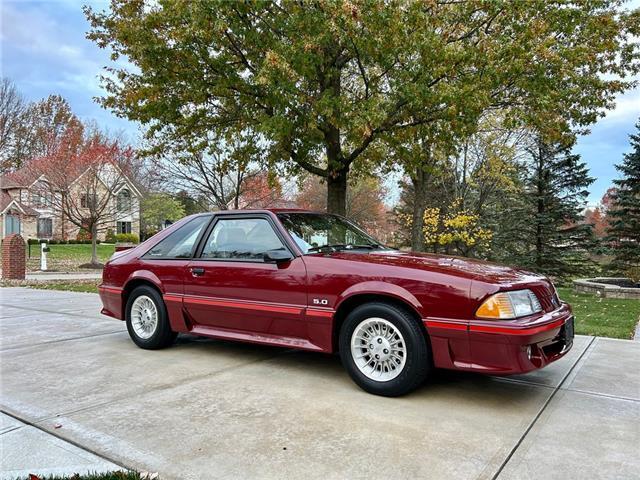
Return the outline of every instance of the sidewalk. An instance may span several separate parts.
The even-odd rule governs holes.
[[[31,425],[26,424],[4,413],[0,413],[0,438],[1,450],[0,463],[2,467],[0,471],[0,480],[14,480],[18,478],[28,478],[30,473],[38,474],[39,476],[85,474],[90,472],[95,473],[102,473],[125,470],[123,468],[98,456]]]
[[[26,274],[26,280],[43,281],[75,280],[85,280],[102,279],[102,271],[98,271],[96,272],[34,272]]]

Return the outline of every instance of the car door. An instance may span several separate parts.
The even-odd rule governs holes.
[[[307,338],[307,332],[304,322],[304,310],[306,306],[306,268],[301,258],[294,255],[284,236],[275,227],[274,220],[268,215],[233,215],[225,214],[217,217],[209,228],[203,239],[194,259],[187,266],[184,289],[184,308],[198,329],[227,329],[245,332],[267,333],[287,337]],[[283,250],[291,253],[291,260],[272,264],[262,258],[268,250]]]

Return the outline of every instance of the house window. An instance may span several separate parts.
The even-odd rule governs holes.
[[[21,227],[20,222],[21,224],[19,216],[7,214],[5,217],[5,235],[15,234],[20,234]]]
[[[37,225],[37,238],[50,238],[52,235],[52,218],[39,218]]]
[[[118,211],[131,211],[131,195],[129,190],[123,188],[117,195],[117,207]]]
[[[117,224],[117,234],[130,234],[131,232],[131,222],[127,221],[118,221]]]
[[[51,199],[50,195],[45,192],[39,191],[32,191],[31,194],[31,205],[35,207],[46,207],[51,205]]]
[[[86,194],[82,194],[81,199],[80,197],[81,208],[95,208],[95,207],[97,203],[97,196],[98,195],[94,194],[84,193]]]

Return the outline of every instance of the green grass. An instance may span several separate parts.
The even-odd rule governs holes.
[[[98,293],[97,287],[101,282],[101,280],[69,280],[65,281],[61,280],[42,281],[24,280],[0,280],[0,287],[24,287],[47,290],[59,290],[77,292]]]
[[[50,245],[50,251],[47,256],[48,270],[67,271],[73,271],[80,270],[79,265],[91,262],[91,244],[63,244],[61,245]],[[27,270],[31,271],[40,270],[40,247],[37,245],[31,245],[31,257],[27,259]],[[115,251],[115,246],[112,244],[97,244],[98,262],[105,263]]]
[[[39,476],[35,475],[32,477],[24,477],[24,480],[34,479],[43,480],[141,480],[149,478],[147,474],[143,476],[136,472],[109,472],[111,473],[93,474],[91,473],[83,475],[76,474],[67,476],[60,476],[56,475],[52,476]]]
[[[575,333],[581,334],[626,339],[633,338],[636,325],[640,319],[640,300],[601,298],[591,294],[573,292],[572,288],[564,288],[558,288],[559,298],[572,305],[575,316]]]
[[[98,293],[98,285],[102,282],[99,280],[77,280],[73,281],[58,281],[36,282],[26,284],[30,288],[49,290],[57,290],[92,293]]]

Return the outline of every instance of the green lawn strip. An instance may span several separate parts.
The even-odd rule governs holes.
[[[58,476],[60,475],[44,476],[35,475],[28,477],[22,477],[26,480],[105,480],[142,480],[151,478],[148,474],[142,474],[135,472],[110,472],[108,473],[103,473],[99,474],[90,473],[82,475],[78,474]]]
[[[71,280],[33,281],[28,280],[18,281],[10,281],[6,280],[0,281],[0,286],[5,287],[24,287],[47,290],[59,290],[77,292],[98,293],[97,287],[101,282],[101,280],[95,280]]]
[[[558,288],[559,298],[572,305],[576,320],[575,333],[581,334],[626,339],[632,339],[636,325],[640,318],[640,300],[601,298],[591,294],[577,293],[571,288]]]
[[[86,271],[83,269],[79,269],[79,265],[90,262],[91,258],[91,244],[63,244],[61,245],[50,245],[50,251],[47,256],[47,266],[49,270],[66,271],[74,271],[79,270]],[[31,256],[27,258],[27,271],[35,271],[40,269],[40,247],[37,245],[31,245]],[[97,244],[98,262],[105,263],[113,254],[116,247],[112,244]]]

